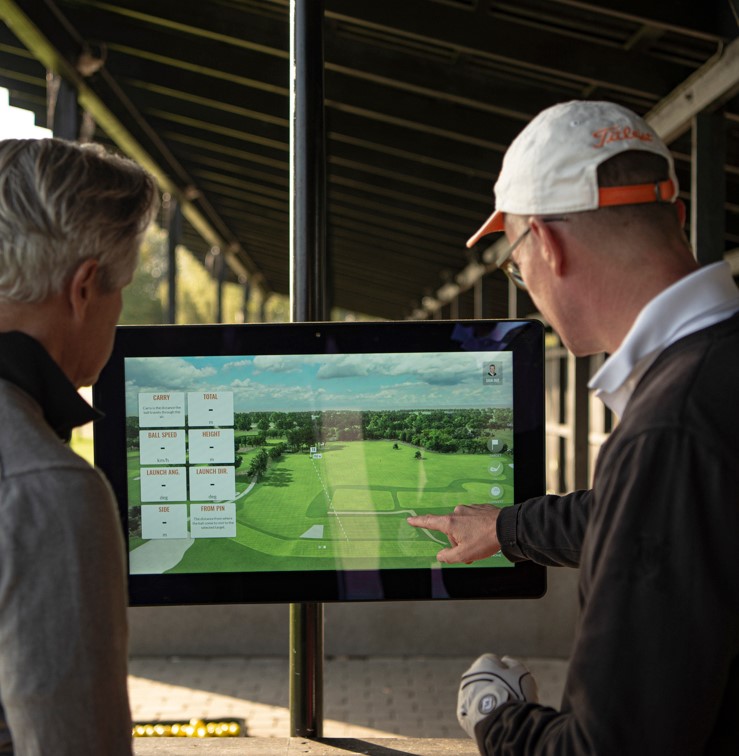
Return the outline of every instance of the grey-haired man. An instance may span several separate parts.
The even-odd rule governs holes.
[[[133,163],[91,148],[50,139],[0,141],[0,752],[24,756],[131,756],[131,726],[127,690],[127,637],[125,567],[121,530],[111,489],[101,474],[70,450],[67,444],[72,428],[95,419],[96,413],[79,396],[76,389],[94,382],[110,354],[124,286],[130,281],[137,262],[139,244],[156,205],[156,188],[150,176]]]

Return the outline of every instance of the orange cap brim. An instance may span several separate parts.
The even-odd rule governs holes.
[[[466,245],[468,249],[475,245],[483,236],[496,232],[504,231],[504,215],[502,211],[495,211],[477,231],[474,235],[467,240]]]

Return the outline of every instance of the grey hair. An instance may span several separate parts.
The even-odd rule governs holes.
[[[91,258],[99,261],[100,281],[104,291],[111,291],[125,284],[137,265],[140,242],[158,206],[157,188],[153,178],[133,161],[107,153],[100,145],[79,145],[58,139],[20,140],[0,140],[0,301],[39,302],[61,291],[82,262]]]

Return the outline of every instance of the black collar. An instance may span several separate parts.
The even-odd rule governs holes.
[[[68,441],[73,428],[97,419],[102,416],[82,398],[66,376],[38,341],[26,334],[14,331],[0,334],[0,378],[13,383],[32,397],[41,407],[45,419],[50,426],[63,440]]]

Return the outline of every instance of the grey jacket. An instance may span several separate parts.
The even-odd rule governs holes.
[[[49,754],[56,756],[128,756],[132,753],[130,716],[127,692],[127,633],[125,567],[121,533],[112,491],[103,476],[68,448],[46,422],[41,405],[13,383],[0,379],[0,752],[26,756]]]

